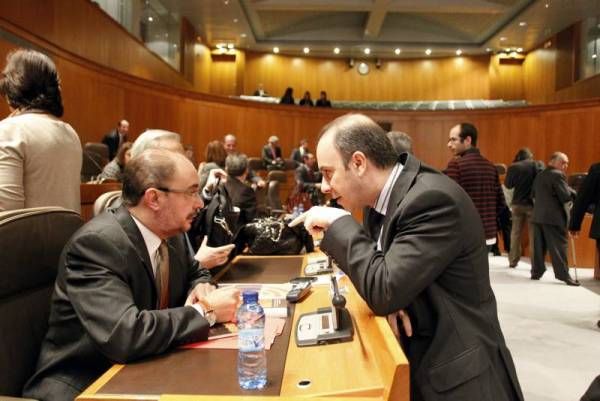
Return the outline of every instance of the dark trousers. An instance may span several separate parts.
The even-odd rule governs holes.
[[[548,224],[533,223],[533,248],[532,267],[531,274],[535,277],[541,277],[546,269],[544,260],[546,252],[549,252],[555,276],[558,280],[566,280],[569,276],[567,252],[568,248],[567,231],[566,227],[562,227]]]

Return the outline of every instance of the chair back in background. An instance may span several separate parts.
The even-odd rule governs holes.
[[[85,183],[93,179],[101,173],[108,160],[102,156],[98,153],[88,151],[84,149],[82,158],[81,181]]]
[[[116,190],[114,191],[110,191],[102,194],[98,197],[94,203],[93,212],[93,216],[96,216],[104,211],[109,208],[116,208],[120,206],[121,202],[121,198],[122,190]]]
[[[84,150],[90,153],[94,153],[97,154],[103,159],[108,161],[109,157],[109,149],[107,145],[103,143],[87,142],[84,146]]]
[[[0,212],[0,248],[2,252],[0,290],[0,394],[10,396],[20,396],[24,384],[34,372],[42,341],[47,331],[51,297],[56,277],[59,258],[63,248],[70,237],[84,223],[77,212],[57,207],[43,207]]]
[[[255,157],[249,157],[248,160],[248,167],[249,169],[254,171],[265,170],[263,162],[261,158]]]

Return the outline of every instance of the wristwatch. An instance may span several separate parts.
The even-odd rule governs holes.
[[[204,311],[204,316],[207,321],[208,321],[210,327],[214,326],[216,322],[216,316],[215,312],[213,308],[207,300],[203,299],[200,299],[196,302],[198,302]]]

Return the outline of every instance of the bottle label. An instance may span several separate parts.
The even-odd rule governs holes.
[[[238,344],[239,350],[245,352],[249,352],[262,351],[264,348],[264,330],[261,328],[257,329],[243,329],[238,332]]]

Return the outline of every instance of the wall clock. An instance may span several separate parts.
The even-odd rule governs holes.
[[[368,64],[364,62],[360,62],[357,66],[357,70],[359,74],[363,75],[367,75],[368,74],[370,69]]]

